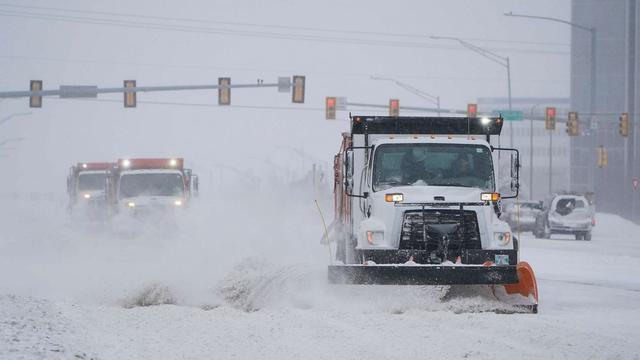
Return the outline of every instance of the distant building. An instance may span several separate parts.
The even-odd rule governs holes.
[[[640,12],[640,0],[573,0],[571,6],[572,14],[571,23],[596,30],[594,32],[572,26],[571,36],[571,109],[579,112],[581,135],[571,139],[571,188],[578,191],[595,190],[598,211],[617,213],[640,223],[640,189],[633,190],[633,179],[640,177],[640,140],[638,136],[640,104],[640,27],[638,23]],[[620,137],[618,116],[623,112],[629,113],[631,126],[628,138]],[[595,94],[592,114],[591,92],[592,34],[595,34]],[[598,168],[596,146],[602,146],[607,150],[608,160],[606,167]]]

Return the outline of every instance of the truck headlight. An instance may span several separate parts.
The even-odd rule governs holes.
[[[127,206],[130,208],[134,208],[136,206],[135,202],[130,201],[130,202],[127,203]]]
[[[509,232],[498,232],[494,233],[494,238],[495,242],[503,246],[505,246],[509,244],[511,240],[511,233]]]
[[[175,200],[174,203],[174,205],[178,207],[183,205],[183,204],[182,200]]]
[[[91,197],[92,196],[88,193],[86,193],[83,195],[84,199],[90,199]]]

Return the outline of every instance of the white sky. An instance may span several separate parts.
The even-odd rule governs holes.
[[[2,169],[16,169],[0,179],[0,193],[19,191],[64,191],[64,180],[68,167],[77,161],[110,160],[125,156],[183,156],[202,174],[212,176],[219,163],[253,171],[257,175],[266,168],[261,163],[265,158],[300,173],[312,165],[281,146],[294,147],[328,163],[339,146],[340,132],[347,130],[346,112],[338,112],[339,121],[325,121],[322,109],[325,96],[346,96],[349,101],[386,104],[389,98],[400,98],[401,105],[430,106],[424,100],[388,82],[370,80],[371,75],[389,76],[441,98],[443,108],[460,108],[479,97],[506,97],[506,69],[451,41],[431,40],[430,35],[461,37],[511,59],[513,97],[569,97],[569,28],[560,24],[504,17],[505,11],[570,19],[570,1],[265,1],[93,1],[70,0],[64,1],[10,1],[0,6],[0,91],[26,90],[30,79],[43,79],[46,89],[73,84],[121,86],[124,79],[136,79],[141,86],[216,83],[219,76],[230,76],[233,83],[253,83],[259,78],[272,83],[280,76],[307,75],[307,97],[305,105],[291,105],[290,95],[277,93],[275,89],[233,90],[232,105],[295,107],[301,110],[276,110],[139,104],[137,109],[123,109],[120,95],[100,96],[117,102],[99,102],[45,98],[42,109],[28,109],[28,99],[0,101],[0,119],[12,113],[33,112],[30,116],[16,118],[0,126],[0,139],[27,136],[14,150],[0,152]],[[301,34],[300,30],[285,28],[259,28],[216,23],[179,22],[138,17],[114,18],[120,21],[198,27],[197,32],[185,32],[85,24],[86,18],[115,19],[104,14],[66,13],[49,10],[9,7],[5,4],[244,23],[343,30],[344,32],[313,32],[313,36],[419,43],[419,47],[378,46],[322,41],[287,40],[252,36],[238,36],[238,31]],[[217,104],[217,93],[210,91],[155,94],[139,94],[138,100],[209,104]],[[69,16],[65,22],[22,17],[28,13]],[[416,37],[404,38],[352,33],[348,31],[412,34]],[[203,27],[232,30],[234,35],[205,33]]]

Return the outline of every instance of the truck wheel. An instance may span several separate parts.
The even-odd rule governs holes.
[[[591,233],[592,232],[588,232],[583,235],[583,240],[587,241],[591,241],[592,236]]]
[[[582,240],[584,239],[584,235],[581,233],[575,233],[574,236],[575,234],[575,239],[578,240]]]

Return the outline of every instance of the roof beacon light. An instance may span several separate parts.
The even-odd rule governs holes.
[[[170,166],[175,167],[177,164],[177,160],[175,159],[171,159],[169,162]]]
[[[86,169],[88,166],[86,163],[83,163],[82,166],[82,168]]]
[[[122,166],[126,168],[130,167],[131,163],[130,160],[126,159],[125,158],[122,162]]]

